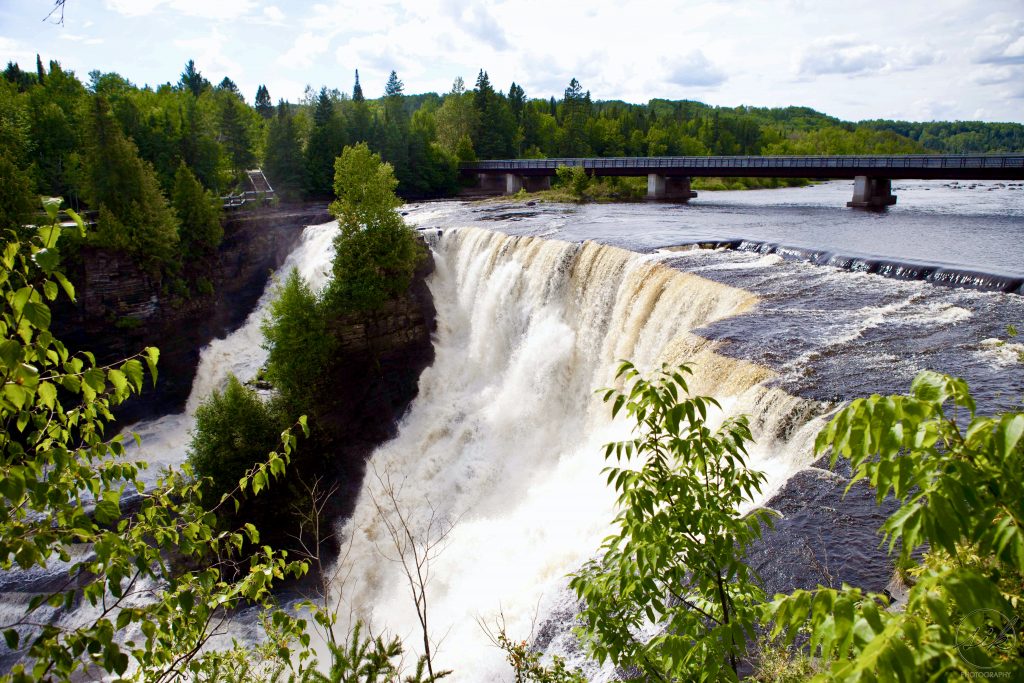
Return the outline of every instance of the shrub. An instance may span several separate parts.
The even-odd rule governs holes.
[[[285,411],[289,414],[316,414],[315,398],[320,392],[324,379],[324,371],[330,364],[336,342],[328,330],[322,304],[294,268],[286,280],[278,289],[270,306],[269,317],[262,322],[262,330],[269,353],[266,369],[266,377],[278,391]]]
[[[196,410],[196,423],[188,450],[188,460],[196,476],[204,480],[202,488],[204,500],[213,505],[217,504],[222,496],[234,490],[245,473],[264,460],[280,438],[280,423],[271,408],[252,390],[245,386],[232,374],[224,391],[214,391]]]

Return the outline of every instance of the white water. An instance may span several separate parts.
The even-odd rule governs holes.
[[[455,681],[507,680],[510,670],[477,623],[503,613],[510,638],[528,638],[535,621],[566,603],[565,577],[596,552],[613,516],[613,497],[602,476],[602,444],[628,435],[628,425],[613,422],[594,390],[612,383],[618,359],[631,358],[643,371],[688,360],[695,369],[690,390],[716,396],[727,414],[748,413],[756,440],[751,462],[770,476],[767,494],[809,461],[821,406],[764,386],[769,370],[717,354],[712,344],[690,333],[704,324],[745,311],[757,303],[752,294],[662,266],[658,258],[591,243],[575,244],[468,229],[447,231],[435,247],[436,271],[429,281],[438,314],[434,364],[421,375],[418,396],[401,424],[397,437],[374,452],[353,518],[341,527],[347,545],[337,570],[347,580],[332,587],[339,615],[354,615],[402,637],[407,647],[418,654],[421,635],[409,589],[375,501],[385,501],[379,477],[396,483],[397,506],[420,539],[436,535],[439,521],[455,525],[441,551],[430,564],[429,616],[437,666],[455,670]]]
[[[224,338],[215,339],[202,349],[196,374],[184,412],[132,425],[127,431],[138,434],[142,440],[141,447],[131,446],[128,454],[129,458],[146,461],[150,465],[143,479],[154,481],[161,469],[180,465],[185,459],[196,408],[215,390],[219,390],[226,386],[229,374],[233,374],[243,382],[253,378],[266,361],[267,352],[262,346],[263,340],[260,328],[277,287],[276,278],[268,283],[259,301],[242,326]],[[287,258],[279,272],[286,274],[294,267],[315,290],[321,288],[327,281],[333,256],[332,242],[337,230],[336,222],[306,227],[299,244]]]

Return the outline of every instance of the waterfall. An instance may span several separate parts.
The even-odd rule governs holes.
[[[132,425],[127,431],[141,436],[141,446],[130,445],[129,458],[147,461],[149,468],[143,479],[154,480],[161,467],[178,466],[185,458],[196,409],[212,392],[225,386],[230,373],[244,382],[253,378],[265,363],[268,355],[262,344],[261,324],[267,314],[277,288],[275,277],[267,285],[259,301],[242,326],[223,338],[215,339],[202,349],[199,362],[184,412],[170,415]],[[300,243],[289,255],[279,272],[286,274],[295,268],[315,291],[323,287],[329,278],[333,254],[332,240],[337,233],[337,222],[305,227]]]
[[[330,598],[342,619],[339,632],[350,627],[347,615],[398,635],[417,654],[421,637],[411,594],[380,510],[400,511],[413,534],[424,540],[451,528],[429,565],[428,608],[437,666],[453,669],[455,681],[506,680],[510,674],[501,652],[491,645],[477,621],[491,621],[500,610],[511,638],[527,638],[538,620],[564,608],[566,576],[595,554],[613,519],[614,497],[603,476],[602,443],[627,437],[629,424],[614,420],[594,390],[613,384],[618,359],[630,359],[645,373],[667,364],[692,363],[691,391],[716,397],[724,408],[713,420],[740,413],[750,414],[756,445],[751,449],[752,465],[769,474],[768,494],[810,461],[814,434],[827,407],[788,395],[770,385],[770,370],[722,354],[698,333],[701,326],[751,309],[758,301],[752,293],[669,268],[659,258],[592,243],[571,243],[464,228],[446,231],[434,244],[437,267],[429,282],[438,313],[434,363],[420,378],[419,393],[393,439],[373,453],[353,516],[338,528],[343,545]],[[382,482],[390,482],[393,504]]]

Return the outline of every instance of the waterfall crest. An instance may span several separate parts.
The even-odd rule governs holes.
[[[424,539],[452,527],[429,566],[428,602],[432,637],[441,642],[435,658],[440,667],[454,669],[456,680],[500,680],[508,676],[502,653],[491,646],[477,622],[502,611],[511,637],[522,638],[564,598],[565,577],[596,552],[614,514],[614,498],[604,479],[601,444],[628,436],[629,425],[615,420],[594,391],[612,384],[619,359],[630,359],[645,373],[664,364],[692,363],[691,391],[717,397],[725,415],[748,413],[757,442],[751,452],[753,465],[768,472],[771,490],[810,461],[812,439],[825,407],[770,387],[770,370],[717,352],[717,345],[693,332],[712,321],[744,313],[758,303],[754,294],[669,268],[657,258],[590,242],[571,243],[465,228],[447,231],[434,245],[437,268],[429,283],[438,313],[434,364],[421,375],[419,395],[400,425],[397,437],[373,453],[353,516],[338,529],[344,544],[331,597],[338,612],[396,632],[414,652],[421,639],[413,601],[384,520],[398,508],[413,534]]]

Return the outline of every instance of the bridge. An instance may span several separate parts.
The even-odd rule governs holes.
[[[461,163],[460,170],[464,176],[477,176],[483,189],[513,194],[522,189],[533,191],[550,188],[551,179],[559,166],[581,167],[594,176],[648,176],[648,199],[685,202],[697,196],[690,188],[692,177],[773,177],[854,180],[853,199],[846,205],[855,208],[882,209],[896,203],[896,196],[892,194],[891,181],[897,179],[954,180],[1024,180],[1024,154],[985,154],[981,155],[881,155],[859,156],[723,156],[568,158],[489,160]]]

